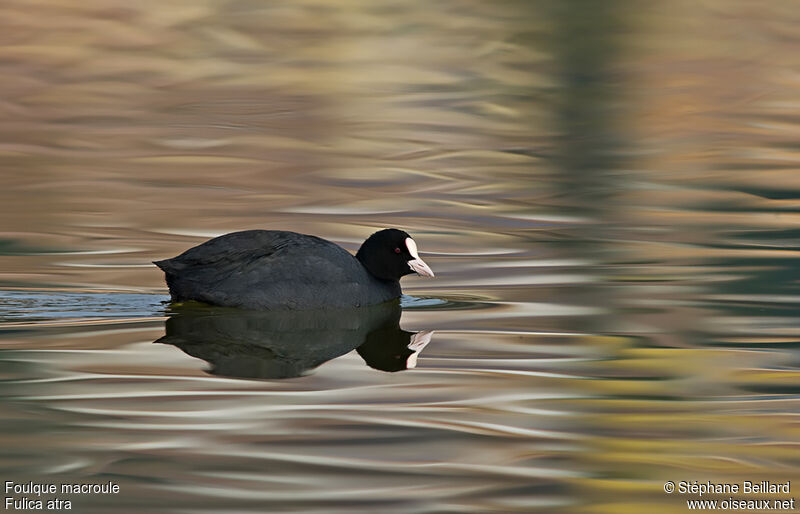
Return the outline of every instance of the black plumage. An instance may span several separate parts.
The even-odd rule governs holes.
[[[432,272],[416,254],[416,246],[407,233],[396,229],[386,229],[369,236],[355,257],[334,243],[318,237],[286,231],[251,230],[222,235],[188,250],[175,258],[154,262],[165,274],[172,301],[194,300],[214,305],[258,309],[300,309],[345,308],[378,304],[401,296],[399,278],[415,271],[431,276]]]

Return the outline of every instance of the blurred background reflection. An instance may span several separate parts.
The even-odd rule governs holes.
[[[800,12],[793,1],[620,2],[558,1],[173,0],[169,2],[100,0],[4,0],[0,6],[0,321],[0,468],[9,480],[119,482],[120,495],[74,498],[74,510],[91,513],[156,511],[205,512],[686,512],[685,498],[662,492],[665,480],[784,482],[798,475],[800,349],[798,238],[800,231]],[[389,340],[417,349],[414,369],[388,374],[367,365],[384,347],[364,344],[369,329],[326,353],[316,348],[276,371],[294,378],[269,379],[255,367],[228,373],[212,360],[236,349],[211,322],[192,351],[172,339],[181,317],[167,318],[163,277],[150,261],[175,255],[210,236],[251,228],[295,230],[332,239],[352,251],[375,229],[392,226],[412,233],[436,280],[404,279],[403,311],[391,313]],[[395,351],[383,368],[409,362]]]

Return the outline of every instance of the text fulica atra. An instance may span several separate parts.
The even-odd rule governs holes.
[[[190,249],[176,257],[153,263],[165,272],[167,284],[173,301],[194,300],[214,305],[258,309],[309,309],[354,307],[378,304],[399,297],[401,293],[399,278],[411,273],[432,277],[433,272],[418,255],[416,242],[405,232],[397,229],[384,229],[373,234],[363,243],[355,256],[334,243],[318,237],[286,231],[252,230],[232,233],[217,237]]]

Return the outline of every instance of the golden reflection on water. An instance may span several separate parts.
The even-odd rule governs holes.
[[[303,510],[307,512],[686,512],[685,496],[664,494],[664,481],[787,481],[798,476],[797,234],[800,182],[797,8],[791,1],[624,4],[620,2],[327,2],[181,1],[120,3],[109,0],[6,0],[0,7],[0,210],[0,375],[4,382],[0,414],[1,468],[8,479],[118,481],[121,495],[75,499],[81,513],[178,509],[187,512]],[[354,250],[372,230],[393,225],[413,233],[437,280],[403,279],[407,294],[448,300],[440,305],[408,298],[400,325],[406,332],[435,331],[413,370],[388,374],[369,368],[354,351],[324,363],[307,375],[286,380],[242,380],[208,374],[209,365],[157,340],[164,335],[164,283],[151,263],[215,235],[247,228],[287,229],[324,236]]]

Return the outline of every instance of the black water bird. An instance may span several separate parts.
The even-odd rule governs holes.
[[[396,229],[384,229],[373,234],[363,243],[355,256],[336,244],[321,238],[287,231],[253,230],[232,233],[217,237],[190,249],[176,257],[154,262],[165,274],[172,300],[176,302],[192,300],[218,306],[272,310],[346,308],[375,305],[401,296],[400,278],[415,272],[423,276],[433,277],[434,273],[419,256],[416,243],[406,232]]]

